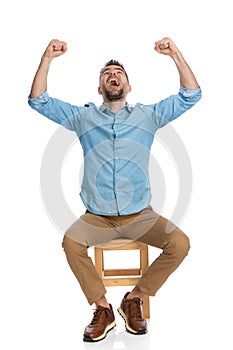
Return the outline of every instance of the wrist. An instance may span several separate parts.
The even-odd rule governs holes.
[[[184,58],[181,52],[182,51],[177,50],[179,51],[174,52],[171,56],[173,60],[177,63],[185,60],[184,59]]]
[[[52,61],[53,58],[48,56],[45,54],[43,54],[41,58],[41,64],[44,64],[49,66]]]

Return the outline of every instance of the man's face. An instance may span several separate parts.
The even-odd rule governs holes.
[[[125,99],[126,96],[128,92],[130,92],[131,88],[127,80],[124,70],[120,67],[115,65],[111,65],[104,68],[101,73],[100,81],[100,85],[98,89],[99,94],[103,95],[104,100],[111,101],[117,101]]]

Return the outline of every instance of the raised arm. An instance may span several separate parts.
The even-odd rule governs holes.
[[[42,56],[41,60],[33,81],[30,94],[30,98],[36,98],[47,90],[47,78],[49,70],[50,65],[53,59],[54,58],[63,55],[67,50],[67,45],[65,42],[54,39],[50,42]]]
[[[194,90],[199,88],[199,86],[195,77],[191,69],[185,60],[182,54],[171,39],[167,37],[166,37],[161,40],[157,41],[155,44],[155,49],[158,53],[166,55],[169,55],[174,61],[178,70],[180,78],[180,86],[191,90]]]

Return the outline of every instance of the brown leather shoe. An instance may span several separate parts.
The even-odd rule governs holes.
[[[128,291],[124,297],[119,308],[118,309],[119,314],[124,318],[126,330],[133,334],[143,334],[147,333],[147,323],[145,319],[143,318],[142,309],[142,300],[139,298],[127,299],[129,292]]]
[[[90,324],[85,328],[83,340],[89,342],[96,342],[101,340],[105,338],[108,332],[115,327],[116,323],[115,324],[115,319],[112,307],[110,304],[110,309],[100,306],[98,306],[94,313],[93,319],[92,320]]]

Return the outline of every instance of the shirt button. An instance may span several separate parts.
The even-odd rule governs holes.
[[[116,172],[116,176],[119,176],[118,172],[117,174]]]
[[[119,159],[118,155],[117,157],[116,155],[115,159]]]

